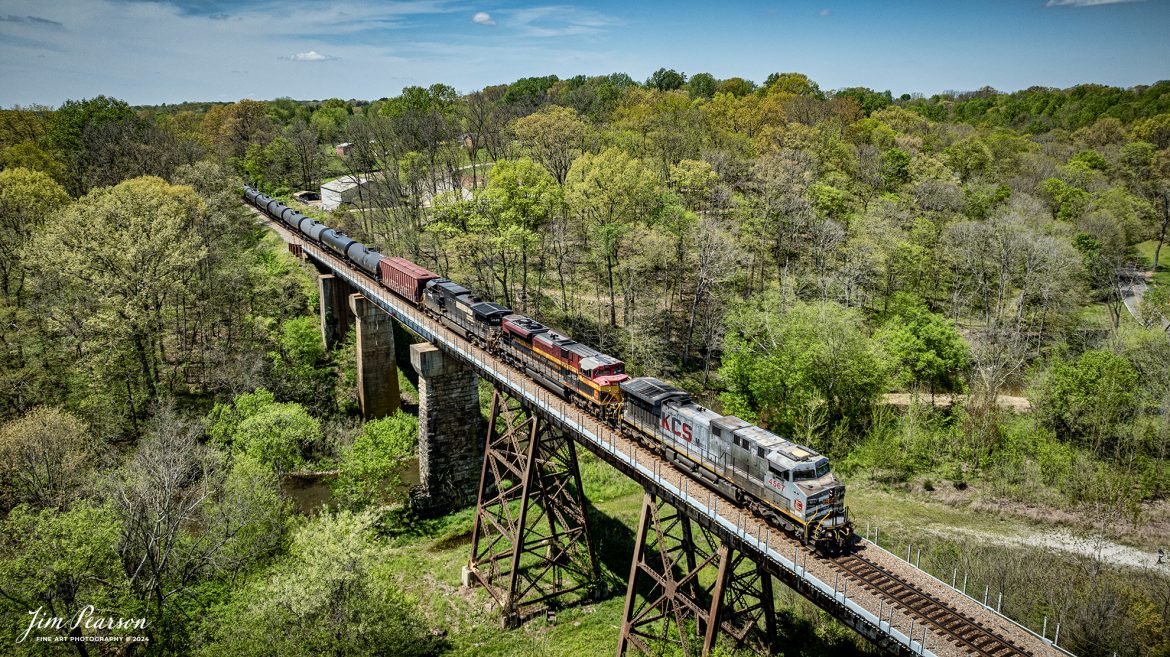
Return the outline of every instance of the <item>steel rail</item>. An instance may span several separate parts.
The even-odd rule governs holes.
[[[985,657],[1029,657],[1033,654],[996,635],[987,628],[885,568],[856,553],[833,558],[816,557],[821,560],[829,561],[844,570],[863,586],[885,597],[892,603],[900,606],[937,630],[951,641],[977,655]]]

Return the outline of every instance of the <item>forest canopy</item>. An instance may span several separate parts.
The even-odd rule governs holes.
[[[465,93],[441,82],[373,100],[260,100],[136,107],[106,96],[0,111],[0,524],[0,610],[13,619],[33,608],[95,600],[149,617],[157,650],[179,654],[317,653],[328,645],[362,653],[392,642],[405,654],[436,654],[444,644],[383,564],[390,554],[379,541],[401,460],[410,458],[417,420],[402,414],[362,426],[355,416],[353,337],[327,350],[318,333],[316,280],[240,204],[240,189],[247,182],[389,254],[403,256],[624,360],[629,372],[673,380],[715,409],[739,415],[826,452],[846,481],[902,486],[973,485],[991,498],[1072,510],[1090,524],[1136,523],[1170,492],[1170,255],[1170,84],[969,91],[925,97],[857,87],[827,90],[803,73],[777,71],[761,81],[660,68],[642,82],[625,74],[530,77]],[[1148,611],[1141,627],[1123,620],[1125,605],[1096,610],[1116,621],[1107,653],[1140,644],[1143,655],[1170,647],[1170,620],[1145,589],[1101,581],[1097,595]],[[336,472],[333,511],[297,519],[279,487],[283,477],[304,470]],[[291,197],[343,176],[362,176],[361,196],[333,209]],[[1067,621],[1069,646],[1106,649],[1087,622]],[[28,567],[60,547],[72,556],[32,579]],[[1017,611],[1037,622],[1048,610],[1039,604]],[[326,634],[330,619],[343,619],[341,636]],[[898,396],[910,399],[908,412],[891,410]]]

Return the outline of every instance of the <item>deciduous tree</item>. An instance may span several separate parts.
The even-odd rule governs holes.
[[[0,507],[7,509],[20,503],[27,503],[36,507],[64,507],[85,492],[89,475],[103,460],[103,445],[80,419],[62,410],[38,406],[20,418],[0,426]]]
[[[327,654],[376,654],[389,649],[404,657],[419,657],[438,653],[442,645],[427,631],[416,608],[393,584],[394,574],[390,571],[388,547],[376,537],[374,514],[324,513],[298,530],[293,537],[288,556],[254,578],[204,622],[207,638],[197,654],[210,656],[228,653],[245,657],[277,653],[294,657]]]
[[[547,106],[539,111],[517,120],[512,124],[512,128],[525,149],[553,175],[558,184],[564,184],[570,168],[575,160],[584,150],[588,127],[572,109],[558,106]]]
[[[177,385],[177,362],[167,355],[173,345],[165,338],[175,325],[172,320],[191,297],[191,284],[207,251],[197,231],[208,208],[190,187],[172,185],[161,179],[146,177],[124,182],[113,188],[97,189],[76,202],[66,212],[50,216],[39,239],[28,246],[26,262],[35,267],[40,303],[65,336],[93,384],[109,396],[100,403],[135,425],[162,388]]]
[[[772,288],[728,315],[729,327],[721,375],[730,387],[724,398],[729,413],[758,419],[775,430],[792,432],[802,416],[822,410],[830,426],[843,422],[857,426],[868,418],[872,402],[885,389],[886,369],[881,354],[865,333],[861,315],[832,302],[808,303],[788,298]]]
[[[609,294],[609,325],[616,328],[615,270],[620,260],[625,235],[634,222],[649,217],[656,209],[660,202],[657,177],[637,159],[621,151],[612,148],[597,154],[584,154],[575,161],[566,179],[566,200],[571,210],[581,221],[594,251],[602,262]]]

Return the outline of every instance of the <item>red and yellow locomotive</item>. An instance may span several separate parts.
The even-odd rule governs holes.
[[[513,314],[505,317],[502,322],[500,341],[502,351],[513,363],[524,368],[528,373],[547,387],[559,392],[564,398],[578,402],[599,413],[607,420],[616,423],[620,417],[621,395],[619,384],[629,378],[625,373],[623,362],[563,335],[528,317]]]

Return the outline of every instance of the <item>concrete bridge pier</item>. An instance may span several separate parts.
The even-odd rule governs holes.
[[[396,362],[393,319],[360,293],[350,294],[348,306],[356,320],[356,343],[355,348],[358,398],[363,418],[368,420],[385,417],[392,414],[399,408],[400,396]]]
[[[478,379],[473,370],[428,342],[410,345],[411,364],[418,374],[419,410],[419,463],[420,485],[411,492],[412,505],[418,513],[431,514],[473,502],[476,498],[482,462],[484,434],[479,406]]]
[[[346,281],[331,274],[319,274],[318,279],[319,303],[321,327],[324,345],[326,350],[330,350],[339,342],[344,340],[353,321],[353,315],[350,310],[348,298],[355,291]]]

